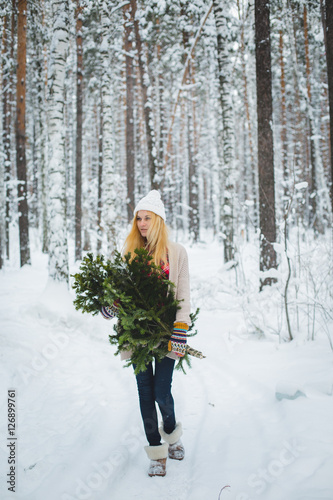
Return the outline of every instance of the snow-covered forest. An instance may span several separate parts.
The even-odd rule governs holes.
[[[333,236],[332,232],[333,104],[333,3],[329,0],[124,0],[1,0],[0,19],[0,254],[1,430],[0,497],[41,500],[152,498],[243,500],[333,500],[332,460],[333,322]],[[144,439],[136,402],[135,379],[129,368],[123,370],[108,341],[109,322],[74,311],[73,276],[86,252],[111,256],[115,249],[121,249],[136,203],[152,188],[161,192],[172,237],[184,245],[189,254],[193,311],[199,306],[198,335],[190,342],[208,357],[194,362],[187,374],[175,373],[175,398],[183,424],[187,458],[178,470],[173,463],[165,479],[145,477]],[[11,388],[17,396],[18,440],[16,491],[8,491],[7,393]]]
[[[38,233],[42,250],[49,254],[49,275],[58,280],[68,280],[68,240],[75,239],[75,261],[87,250],[112,252],[120,230],[131,218],[136,201],[152,187],[160,189],[167,207],[169,226],[195,243],[203,239],[202,230],[208,230],[221,242],[221,260],[237,262],[238,243],[261,235],[262,272],[279,265],[271,243],[283,243],[285,224],[289,235],[296,226],[301,234],[324,235],[330,226],[332,211],[330,192],[331,179],[329,89],[328,29],[330,4],[316,1],[233,1],[157,2],[69,1],[12,1],[2,3],[1,32],[2,149],[1,153],[1,266],[14,256],[19,230],[21,266],[30,262],[32,233]]]

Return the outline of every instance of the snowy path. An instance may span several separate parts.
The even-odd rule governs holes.
[[[73,310],[71,295],[59,286],[47,285],[46,256],[39,256],[32,269],[10,270],[0,275],[1,331],[1,420],[0,499],[57,500],[89,499],[94,500],[167,500],[218,500],[220,489],[230,484],[221,494],[221,500],[333,500],[333,440],[332,355],[325,339],[279,345],[276,340],[269,341],[244,334],[242,313],[238,301],[217,276],[219,255],[211,249],[209,262],[205,261],[205,248],[189,249],[194,303],[202,308],[198,322],[199,335],[189,342],[208,356],[205,360],[194,360],[186,375],[175,371],[173,386],[177,417],[183,423],[186,458],[183,462],[169,461],[166,478],[148,478],[147,473],[147,458],[143,450],[145,443],[139,411],[135,379],[130,368],[123,369],[107,340],[109,324],[100,317],[89,317]],[[8,469],[6,398],[8,388],[15,388],[17,397],[17,451],[18,462],[16,494],[7,491],[6,476]]]

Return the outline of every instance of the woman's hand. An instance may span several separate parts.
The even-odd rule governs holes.
[[[177,356],[182,357],[186,354],[187,338],[187,332],[189,327],[186,323],[178,322],[174,323],[173,333],[169,342],[168,349],[176,354]]]

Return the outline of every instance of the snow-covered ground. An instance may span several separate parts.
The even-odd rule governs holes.
[[[286,334],[280,297],[272,291],[257,293],[257,283],[241,282],[241,270],[225,268],[221,263],[221,249],[216,243],[187,246],[190,260],[193,308],[199,306],[198,335],[189,341],[192,346],[205,352],[205,360],[194,359],[186,374],[175,371],[173,386],[177,417],[183,423],[186,458],[183,462],[168,461],[166,478],[147,477],[148,460],[143,449],[146,443],[139,411],[135,379],[131,368],[124,368],[108,342],[108,333],[113,325],[101,317],[84,315],[72,308],[73,293],[62,286],[47,282],[47,257],[35,250],[32,265],[19,270],[14,266],[0,272],[0,342],[1,418],[0,499],[59,500],[88,499],[95,500],[219,500],[333,500],[333,355],[326,332],[316,332],[315,341],[307,341],[308,332],[299,331],[292,342],[282,341]],[[9,456],[7,410],[8,389],[15,389],[16,411],[16,493],[8,491]]]

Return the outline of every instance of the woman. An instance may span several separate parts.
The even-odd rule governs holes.
[[[190,295],[188,261],[186,250],[180,244],[172,242],[168,239],[168,232],[165,222],[165,209],[158,191],[154,190],[149,192],[147,196],[141,199],[135,208],[131,231],[126,238],[124,246],[124,254],[130,253],[134,256],[134,250],[143,247],[148,249],[155,264],[161,266],[167,279],[174,283],[175,298],[181,301],[180,306],[176,314],[173,331],[169,345],[169,354],[159,362],[149,363],[146,370],[136,375],[140,407],[145,432],[149,445],[144,448],[150,460],[149,476],[164,476],[166,472],[166,461],[167,457],[178,460],[183,460],[185,451],[181,441],[182,429],[181,423],[176,423],[173,397],[171,393],[172,378],[175,361],[180,357],[184,356],[186,349],[186,334],[190,324]],[[115,316],[115,307],[102,308],[102,315],[109,319]],[[157,402],[163,419],[163,423],[159,429],[156,408]],[[127,359],[131,357],[131,352],[122,352],[121,359]]]

